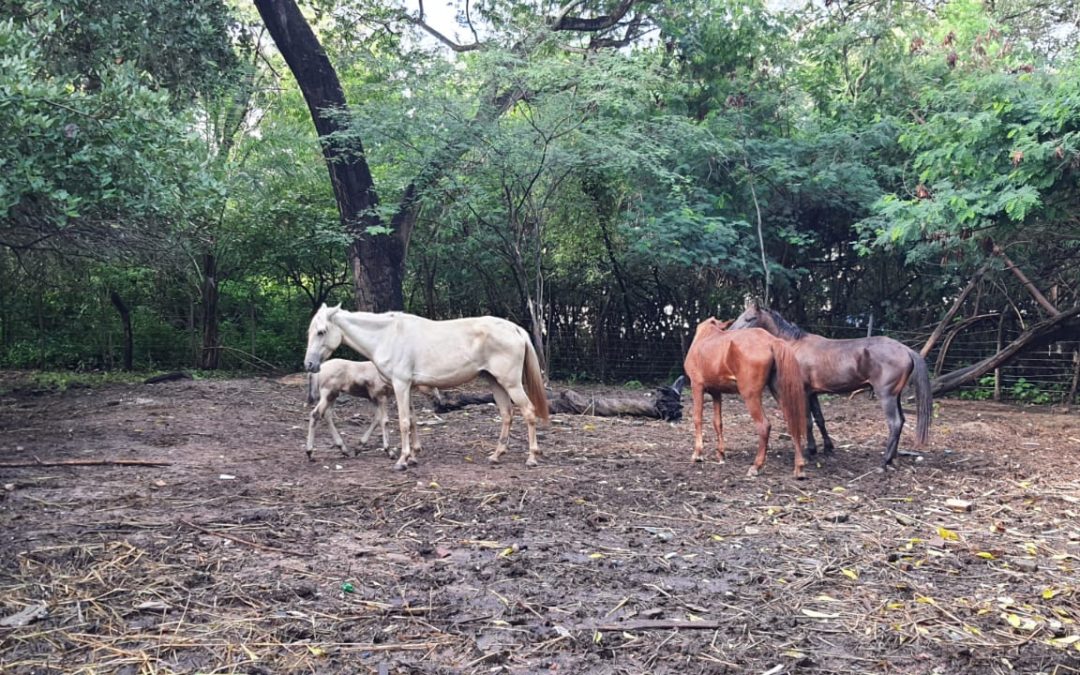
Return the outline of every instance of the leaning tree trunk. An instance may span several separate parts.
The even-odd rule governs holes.
[[[109,293],[111,302],[117,310],[121,319],[124,337],[123,342],[123,369],[127,371],[133,370],[133,333],[130,312],[120,295],[114,290],[110,290]]]
[[[361,140],[352,138],[347,148],[334,143],[333,134],[344,129],[345,123],[335,114],[346,109],[346,99],[336,72],[316,36],[294,0],[255,0],[255,4],[267,28],[298,83],[309,109],[321,143],[342,224],[352,238],[348,251],[349,262],[354,274],[354,291],[358,309],[384,311],[403,308],[402,280],[404,271],[405,247],[402,231],[396,228],[392,234],[370,234],[369,228],[383,225],[375,210],[378,199]]]
[[[1033,325],[997,353],[977,363],[943,375],[935,379],[932,385],[932,394],[937,396],[953,390],[1009,362],[1025,349],[1052,341],[1063,336],[1075,334],[1077,318],[1080,317],[1080,307],[1074,307]]]

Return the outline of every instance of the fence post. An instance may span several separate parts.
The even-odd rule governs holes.
[[[871,337],[873,329],[874,321],[874,317],[873,313],[870,313],[868,322],[867,331],[867,337]]]
[[[1067,401],[1067,405],[1071,405],[1076,402],[1076,398],[1078,386],[1080,383],[1080,347],[1075,347],[1073,354],[1074,368],[1073,377]]]
[[[996,348],[995,353],[1000,353],[1003,347],[1003,335],[1006,313],[1004,310],[1000,313],[996,341]],[[1001,369],[999,367],[994,369],[994,386],[993,401],[1001,402]]]

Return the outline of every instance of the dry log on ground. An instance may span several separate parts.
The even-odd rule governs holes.
[[[658,387],[652,397],[643,395],[633,396],[618,396],[584,395],[572,390],[564,390],[556,392],[548,391],[549,408],[553,414],[583,414],[599,416],[633,416],[672,421],[678,421],[682,415],[681,395],[669,387]],[[441,413],[460,409],[470,405],[494,403],[494,399],[491,393],[460,393],[452,392],[443,395],[443,400],[435,405],[435,412]]]
[[[35,461],[26,461],[4,462],[0,463],[0,468],[35,467],[85,466],[129,466],[154,467],[171,466],[171,462],[140,460],[126,460],[122,459],[108,460],[65,460],[43,461],[35,458]]]
[[[194,378],[188,373],[180,371],[173,372],[167,373],[148,378],[143,381],[144,384],[155,384],[173,381],[184,380],[191,380]]]

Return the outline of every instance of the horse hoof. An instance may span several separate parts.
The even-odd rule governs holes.
[[[692,455],[691,461],[694,463],[702,463],[704,460],[702,456],[698,455]]]
[[[393,465],[393,470],[398,471],[404,471],[407,469],[407,465],[398,462]]]
[[[493,454],[494,455],[489,455],[487,459],[490,464],[497,464],[499,461],[499,457]]]
[[[752,478],[757,476],[759,472],[757,468],[755,467],[751,467],[748,471],[746,476]]]
[[[538,466],[539,464],[537,460],[533,458],[529,458],[525,463],[526,467],[533,468]]]
[[[314,460],[312,451],[306,451],[306,455],[309,462],[313,462]]]
[[[804,480],[807,478],[806,477],[802,470],[796,470],[794,476],[796,480]]]

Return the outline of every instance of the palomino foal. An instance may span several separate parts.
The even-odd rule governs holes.
[[[332,435],[334,446],[339,447],[343,455],[347,453],[346,446],[334,423],[332,408],[339,395],[343,393],[372,401],[376,408],[371,424],[361,438],[361,445],[366,444],[376,425],[380,425],[382,436],[382,449],[389,453],[389,441],[386,424],[388,402],[393,393],[392,387],[370,362],[359,362],[343,359],[330,359],[323,363],[318,373],[309,374],[308,404],[318,402],[310,414],[306,450],[308,460],[312,459],[315,429],[318,420],[324,419]]]
[[[525,330],[506,320],[489,316],[436,321],[402,312],[373,313],[348,311],[324,305],[313,316],[309,328],[305,367],[311,373],[319,372],[322,362],[343,341],[351,348],[368,358],[392,384],[398,408],[402,450],[394,469],[403,470],[416,459],[412,441],[418,441],[418,435],[410,440],[411,416],[411,391],[414,386],[448,388],[481,378],[490,386],[500,412],[502,424],[497,445],[489,460],[495,463],[506,450],[514,406],[519,407],[528,429],[528,467],[537,465],[536,419],[548,420],[549,410],[537,355]]]

